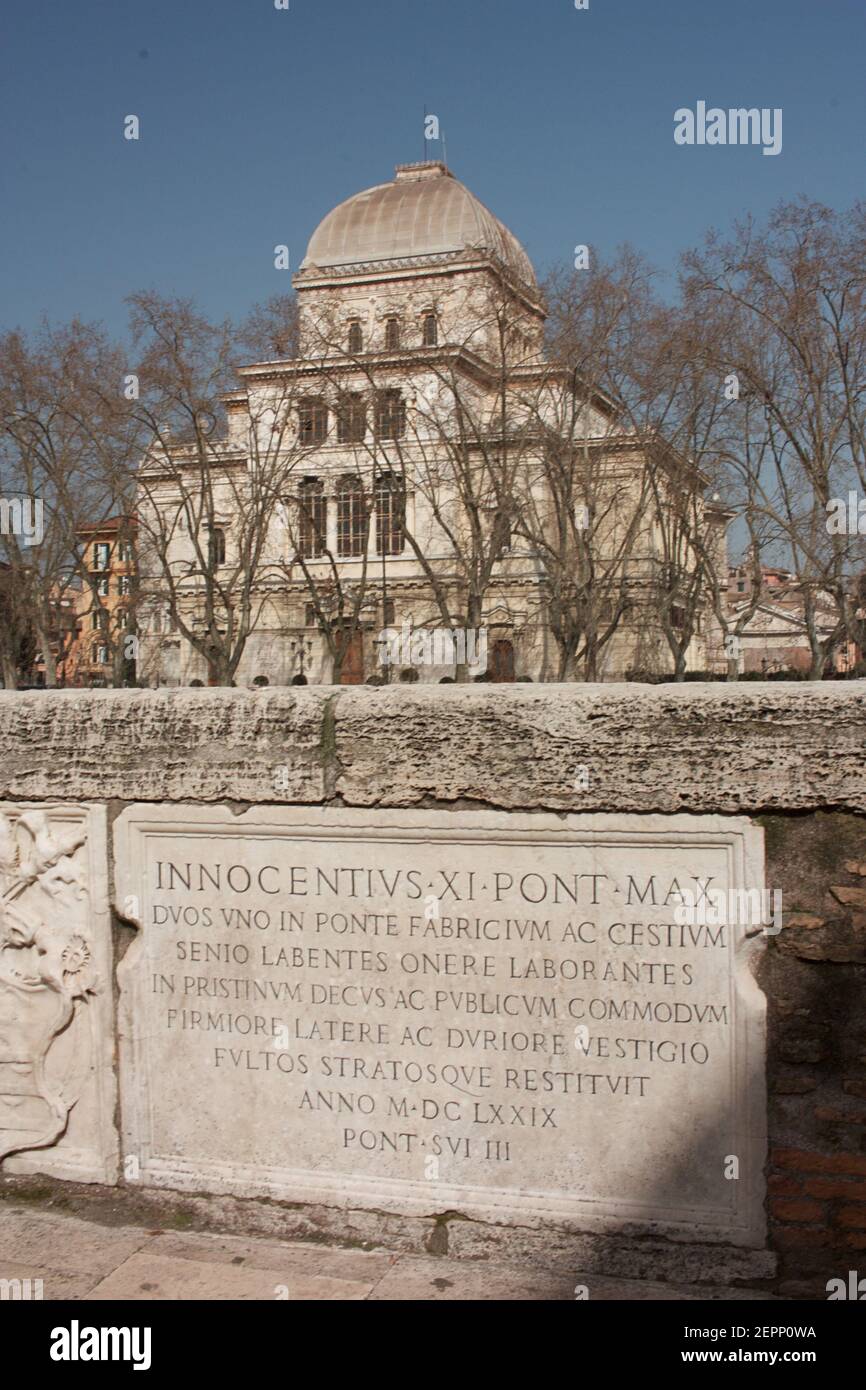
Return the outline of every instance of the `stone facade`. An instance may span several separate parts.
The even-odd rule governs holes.
[[[159,533],[175,573],[186,570],[177,606],[192,626],[205,627],[203,596],[190,529],[193,514],[219,537],[216,563],[237,604],[254,487],[271,487],[266,542],[254,585],[255,623],[234,678],[237,684],[358,683],[383,677],[434,683],[463,675],[500,681],[557,679],[560,662],[539,542],[521,532],[521,518],[533,514],[537,537],[556,532],[550,482],[539,452],[542,437],[581,456],[584,479],[561,521],[578,565],[580,521],[570,512],[585,510],[598,554],[607,557],[596,587],[599,625],[609,622],[618,593],[628,591],[628,609],[600,661],[599,678],[670,669],[671,656],[652,599],[655,577],[672,556],[664,551],[645,482],[653,445],[630,434],[613,402],[543,359],[544,309],[530,261],[515,238],[442,164],[398,166],[395,181],[349,198],[320,223],[294,281],[300,309],[300,357],[240,367],[240,388],[226,397],[227,436],[207,443],[208,513],[194,503],[203,449],[156,452],[144,464],[147,481],[137,505],[142,525],[141,675],[151,686],[209,683],[208,660],[170,627],[168,598],[159,565],[148,561],[146,537]],[[484,655],[471,661],[401,645],[383,671],[383,633],[451,631],[484,634]],[[692,670],[720,662],[711,614],[702,605],[687,657]],[[700,523],[723,554],[726,513],[697,501]],[[333,623],[340,655],[322,632]]]

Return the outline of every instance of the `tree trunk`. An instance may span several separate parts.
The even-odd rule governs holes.
[[[124,642],[121,634],[120,640],[115,645],[114,651],[112,655],[112,684],[114,688],[121,688],[124,684],[124,671],[125,667],[124,648]]]
[[[42,655],[45,675],[45,682],[46,688],[55,688],[57,684],[57,672],[56,661],[46,629],[40,619],[35,622],[35,631]]]
[[[14,690],[18,688],[18,672],[16,664],[10,652],[4,648],[0,654],[0,672],[2,672],[3,685],[6,690]]]
[[[811,681],[820,681],[823,677],[827,662],[826,654],[820,651],[813,651],[808,678]]]
[[[585,678],[587,682],[594,683],[598,682],[598,649],[597,642],[593,639],[588,643],[585,658]]]

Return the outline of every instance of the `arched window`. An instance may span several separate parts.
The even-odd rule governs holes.
[[[400,321],[395,317],[386,319],[385,330],[385,346],[387,350],[395,350],[399,348],[400,344]]]
[[[376,549],[378,555],[392,555],[401,554],[404,548],[405,493],[402,477],[390,472],[381,475],[377,480],[375,489]]]
[[[363,555],[366,551],[368,520],[362,482],[357,476],[347,475],[340,480],[337,492],[337,545],[338,555],[345,557],[354,557]]]
[[[348,337],[348,352],[351,354],[357,354],[361,353],[363,346],[363,338],[361,325],[359,321],[354,320],[349,324]]]
[[[299,514],[298,547],[300,555],[306,558],[317,558],[325,553],[327,545],[327,501],[322,480],[317,478],[304,478],[298,487],[298,510]]]
[[[208,531],[208,557],[210,570],[225,564],[226,558],[226,540],[224,530],[218,527],[211,527]]]
[[[431,312],[427,312],[423,318],[423,342],[424,346],[435,346],[438,342],[438,327],[436,315]]]
[[[269,684],[269,677],[262,675],[260,675],[255,677],[252,683],[255,688],[267,687]]]

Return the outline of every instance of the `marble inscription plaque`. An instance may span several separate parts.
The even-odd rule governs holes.
[[[763,833],[744,818],[257,808],[237,818],[227,808],[137,806],[125,811],[115,825],[118,910],[139,929],[120,967],[121,1089],[126,1175],[146,1183],[414,1213],[453,1209],[488,1219],[593,1230],[656,1231],[745,1244],[761,1243],[765,1154],[764,1000],[752,973],[763,930],[717,904],[763,887]]]

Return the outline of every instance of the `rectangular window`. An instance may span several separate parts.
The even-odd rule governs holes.
[[[298,492],[298,547],[300,555],[305,558],[318,558],[327,552],[327,504],[322,479],[306,479],[300,484]]]
[[[367,544],[368,518],[361,479],[348,477],[342,480],[338,490],[337,501],[337,541],[338,555],[342,557],[358,557],[365,553]]]
[[[390,473],[382,475],[377,481],[375,495],[376,529],[376,550],[378,555],[394,555],[403,553],[404,544],[405,496],[401,478],[397,474]]]
[[[226,539],[224,529],[217,527],[207,526],[208,563],[210,572],[226,563]]]
[[[512,531],[509,513],[501,509],[496,509],[493,514],[492,523],[492,545],[495,556],[510,551],[512,544]]]
[[[110,545],[107,543],[96,543],[93,547],[93,570],[98,571],[106,570],[109,568],[110,556]]]
[[[132,576],[120,576],[118,582],[118,591],[120,595],[129,595],[132,591]]]
[[[96,579],[95,585],[97,595],[101,597],[107,597],[109,594],[109,575],[103,575]]]
[[[357,393],[348,393],[340,402],[338,413],[338,441],[344,443],[355,443],[364,441],[366,434],[366,406],[363,396]]]
[[[378,439],[382,440],[402,438],[405,432],[406,414],[402,393],[394,388],[376,393],[376,434]]]
[[[320,397],[309,397],[302,400],[299,405],[299,436],[302,444],[312,445],[324,442],[327,438],[328,426],[328,412],[326,404]]]

